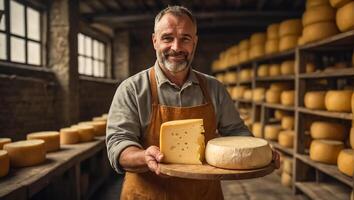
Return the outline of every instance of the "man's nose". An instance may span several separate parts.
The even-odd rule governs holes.
[[[171,49],[177,52],[181,49],[181,43],[178,39],[174,39],[174,40],[171,46]]]

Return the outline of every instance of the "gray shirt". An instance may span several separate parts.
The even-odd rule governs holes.
[[[106,143],[107,145],[108,157],[113,168],[119,173],[125,172],[120,166],[118,160],[120,154],[127,146],[136,146],[142,148],[141,141],[150,122],[151,104],[152,100],[149,79],[149,68],[139,73],[124,80],[117,89],[110,108],[108,117]],[[156,72],[157,90],[159,98],[159,103],[162,105],[184,107],[195,106],[203,104],[204,97],[195,74],[198,73],[204,77],[206,81],[206,86],[209,92],[215,110],[217,127],[218,131],[222,136],[241,135],[251,135],[250,131],[244,124],[235,108],[234,104],[224,86],[213,77],[193,70],[189,74],[187,80],[181,88],[170,81],[164,74],[156,62],[154,66]]]

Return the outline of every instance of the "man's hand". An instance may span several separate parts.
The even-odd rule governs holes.
[[[274,163],[276,168],[279,169],[280,167],[280,156],[278,152],[274,149],[272,147],[272,160]]]
[[[163,159],[163,155],[160,151],[159,147],[155,146],[149,146],[145,151],[145,160],[147,165],[150,170],[154,172],[158,175],[160,175],[160,169],[159,164],[162,160]]]

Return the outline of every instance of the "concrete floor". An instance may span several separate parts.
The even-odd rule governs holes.
[[[290,188],[285,187],[280,184],[280,177],[275,173],[271,174],[262,178],[245,180],[235,181],[222,181],[222,187],[224,195],[225,200],[284,200],[300,200],[307,199],[302,196],[293,196]],[[120,189],[122,182],[122,177],[115,175],[105,183],[95,195],[90,199],[99,200],[119,200]]]

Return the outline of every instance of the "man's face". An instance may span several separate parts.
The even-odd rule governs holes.
[[[156,25],[156,29],[153,35],[153,40],[154,48],[156,52],[157,59],[160,65],[169,71],[175,73],[185,70],[192,62],[197,42],[196,30],[195,26],[188,16],[175,16],[171,14],[167,13],[161,19]]]

